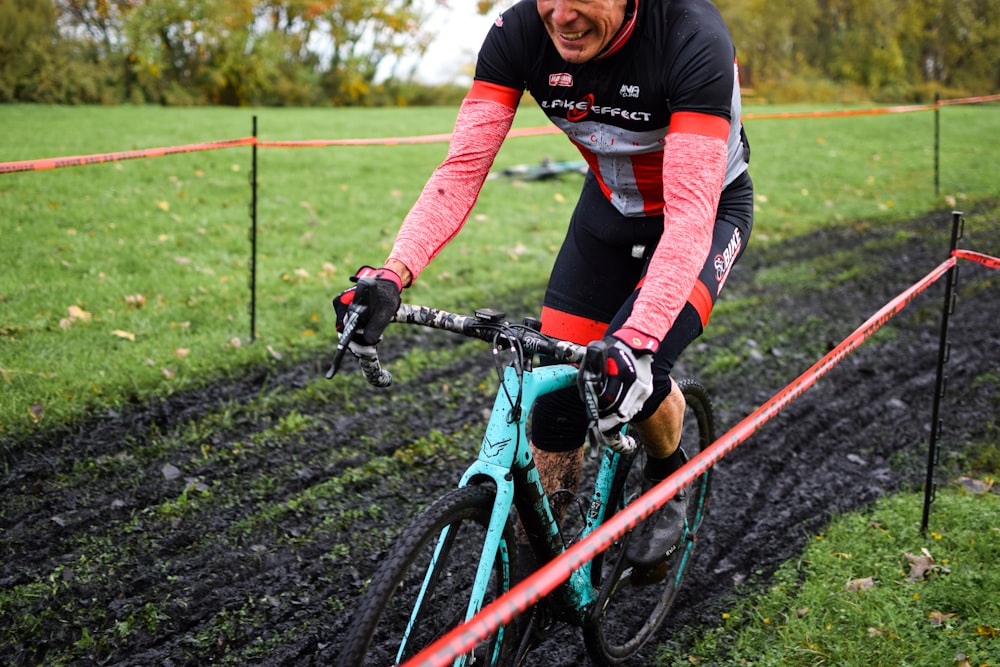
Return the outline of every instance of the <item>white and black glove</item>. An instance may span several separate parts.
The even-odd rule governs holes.
[[[598,387],[598,427],[603,432],[607,432],[632,419],[640,410],[653,389],[652,376],[653,352],[646,349],[636,350],[615,336],[608,336],[603,340],[607,345],[607,374],[603,386]]]

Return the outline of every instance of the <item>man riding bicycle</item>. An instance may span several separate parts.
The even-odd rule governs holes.
[[[374,276],[379,297],[351,348],[376,345],[400,302],[400,294],[464,225],[509,128],[525,89],[579,150],[590,166],[568,230],[552,270],[541,312],[542,332],[583,344],[600,338],[608,344],[608,378],[599,397],[601,431],[608,431],[630,420],[646,450],[645,489],[666,478],[687,461],[679,443],[685,401],[670,374],[679,355],[704,329],[715,301],[749,237],[753,219],[753,186],[748,174],[749,146],[740,121],[741,105],[735,50],[722,17],[708,0],[522,0],[496,18],[479,53],[474,81],[459,110],[447,158],[433,173],[404,221],[383,268],[361,267],[354,278]],[[589,419],[577,389],[572,388],[541,397],[533,410],[530,446],[545,489],[577,489]],[[629,543],[628,558],[639,567],[655,567],[674,551],[682,533],[687,500],[680,494],[642,524]],[[353,293],[351,288],[337,296],[338,330]]]

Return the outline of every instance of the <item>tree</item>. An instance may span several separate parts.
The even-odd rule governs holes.
[[[32,91],[39,86],[38,76],[50,58],[51,46],[57,39],[54,7],[46,0],[4,0],[0,5],[0,101],[10,101],[32,97]]]

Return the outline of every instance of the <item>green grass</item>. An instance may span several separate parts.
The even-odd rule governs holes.
[[[934,505],[932,530],[925,538],[919,532],[922,495],[907,493],[881,499],[868,513],[840,516],[809,544],[798,559],[784,563],[762,595],[740,597],[732,608],[720,613],[720,626],[699,638],[687,655],[661,656],[658,665],[730,665],[800,667],[851,667],[919,665],[1000,665],[1000,547],[1000,497],[989,491],[976,496],[959,488],[939,493]]]
[[[330,347],[334,338],[328,302],[360,264],[382,262],[399,224],[429,174],[445,155],[445,144],[258,150],[257,343],[248,346],[250,148],[233,148],[46,171],[0,175],[0,383],[0,435],[69,420],[89,410],[167,393],[257,364]],[[830,222],[860,218],[887,222],[942,206],[996,196],[996,155],[980,137],[994,135],[1000,125],[998,106],[946,107],[942,112],[941,194],[934,195],[933,116],[930,112],[851,118],[748,121],[758,199],[755,244],[780,240]],[[449,132],[455,109],[166,109],[155,107],[42,107],[10,105],[0,108],[0,119],[9,130],[0,142],[2,159],[19,160],[191,144],[250,136],[254,114],[263,141],[419,135]],[[543,284],[578,191],[580,178],[572,174],[557,181],[522,183],[503,178],[488,182],[464,231],[427,271],[409,294],[410,301],[469,307],[489,303],[492,294]],[[579,157],[560,135],[511,139],[498,156],[497,167]],[[538,109],[524,108],[515,125],[530,128],[546,124]]]
[[[329,302],[360,264],[381,262],[389,248],[393,234],[433,167],[445,156],[445,144],[423,146],[320,149],[272,149],[259,151],[258,342],[249,346],[249,149],[228,149],[43,172],[9,174],[0,179],[3,209],[0,292],[3,391],[0,395],[0,424],[7,432],[70,419],[92,407],[139,399],[152,393],[170,392],[277,356],[330,347],[334,338]],[[413,290],[414,295],[446,306],[464,302],[488,303],[492,291],[541,281],[574,197],[578,179],[534,187],[491,183],[469,225],[469,232]],[[251,111],[128,109],[15,108],[0,108],[0,117],[19,130],[6,137],[3,155],[12,159],[95,153],[232,138],[249,134]],[[410,112],[260,111],[262,139],[365,137],[447,132],[455,116],[453,108]],[[536,163],[554,142],[544,138],[513,141],[497,164]],[[529,269],[528,276],[502,269],[515,261]],[[149,127],[164,127],[163,136],[151,136]]]

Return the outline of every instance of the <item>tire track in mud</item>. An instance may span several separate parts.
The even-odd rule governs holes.
[[[323,559],[343,538],[322,524],[332,514],[350,515],[361,494],[378,495],[358,484],[355,493],[342,493],[339,500],[315,503],[309,511],[282,511],[278,520],[257,519],[260,508],[284,508],[307,492],[374,458],[387,456],[413,438],[421,420],[445,431],[482,417],[482,409],[436,409],[415,421],[411,407],[380,396],[368,396],[362,409],[341,413],[325,404],[298,407],[321,424],[270,446],[246,447],[248,440],[273,425],[271,418],[238,418],[229,430],[211,440],[217,449],[240,444],[245,454],[223,464],[185,465],[182,479],[165,479],[162,466],[180,462],[193,448],[182,444],[121,464],[115,457],[148,440],[183,440],[183,430],[191,423],[237,405],[252,403],[269,385],[276,392],[295,391],[310,375],[302,365],[269,373],[260,372],[236,386],[213,387],[170,397],[155,405],[133,407],[126,415],[108,414],[57,438],[45,433],[9,454],[3,481],[0,581],[5,589],[30,585],[56,571],[64,580],[61,590],[21,613],[42,613],[47,608],[73,608],[75,599],[100,598],[112,621],[128,618],[149,600],[167,600],[158,608],[160,634],[136,632],[127,648],[128,664],[158,664],[164,656],[199,655],[190,635],[210,633],[213,619],[256,598],[270,599],[265,621],[276,628],[301,626],[303,618],[330,617],[329,601],[358,586],[360,574],[352,574],[353,587],[333,579]],[[235,501],[210,502],[178,517],[160,516],[158,510],[178,496],[194,478],[217,496],[234,493]],[[114,581],[95,586],[80,562],[99,548],[111,562],[133,566]],[[417,388],[475,367],[477,377],[487,371],[485,360],[462,360],[447,369],[434,369],[400,389],[402,397],[419,394]],[[40,647],[14,643],[16,655],[28,665],[41,659]],[[281,485],[258,494],[248,491],[258,477],[278,477]],[[232,642],[220,640],[206,650],[208,655],[224,655]],[[91,468],[94,474],[73,474],[80,461],[105,461]],[[388,492],[411,506],[413,501],[394,482]],[[314,653],[323,643],[318,630],[310,641]],[[401,514],[386,518],[386,529],[393,528]],[[374,443],[368,450],[355,446],[363,440]],[[423,404],[431,408],[439,402],[427,396]],[[441,483],[453,484],[450,474]],[[219,638],[232,633],[219,629]]]

